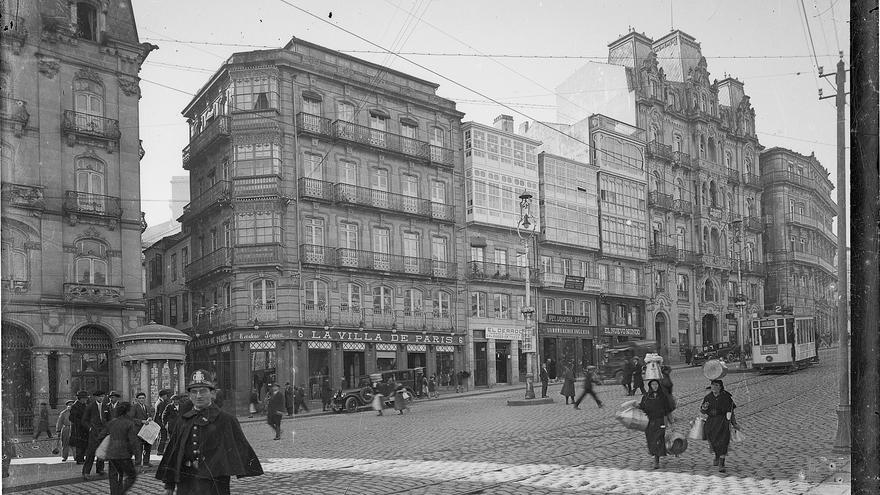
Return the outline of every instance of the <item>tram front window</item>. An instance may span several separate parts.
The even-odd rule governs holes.
[[[760,331],[760,338],[761,336],[760,345],[773,345],[777,343],[776,334],[776,327],[771,327],[769,328],[762,328]]]

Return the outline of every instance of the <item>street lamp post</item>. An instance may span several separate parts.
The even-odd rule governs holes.
[[[738,345],[740,349],[740,367],[744,369],[746,365],[745,354],[746,334],[747,328],[745,314],[745,308],[747,304],[747,299],[743,292],[742,265],[743,258],[742,254],[744,250],[742,245],[743,235],[742,229],[744,223],[740,220],[732,222],[734,229],[734,238],[733,242],[737,245],[737,260],[738,292],[735,297],[735,305],[739,311],[738,338]]]
[[[531,318],[535,311],[531,304],[531,289],[530,280],[531,276],[530,259],[530,245],[534,236],[536,224],[530,217],[530,210],[532,195],[525,190],[519,197],[520,201],[520,218],[516,227],[518,235],[525,252],[525,293],[524,306],[521,310],[525,321],[525,330],[522,341],[523,353],[526,354],[527,366],[525,399],[535,399],[534,384],[537,348],[535,332],[532,326]]]

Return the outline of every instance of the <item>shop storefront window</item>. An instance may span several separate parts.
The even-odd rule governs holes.
[[[396,370],[397,356],[397,344],[377,343],[376,347],[377,371]]]
[[[451,377],[453,372],[458,372],[455,370],[454,351],[454,347],[450,346],[441,346],[439,345],[435,347],[436,361],[436,367],[437,379],[440,386],[448,387],[451,383]]]
[[[316,341],[308,341],[308,358],[309,380],[306,392],[309,400],[320,400],[324,389],[332,390],[330,372],[330,357],[332,346],[332,342]]]
[[[256,341],[258,342],[250,342],[252,386],[256,390],[261,401],[265,398],[268,392],[268,385],[276,381],[276,354],[274,341]]]

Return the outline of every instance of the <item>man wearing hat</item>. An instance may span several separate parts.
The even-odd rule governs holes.
[[[111,416],[110,404],[104,401],[105,395],[104,391],[97,391],[92,394],[95,400],[86,405],[85,412],[81,421],[81,425],[89,431],[88,440],[82,471],[83,479],[88,480],[93,463],[95,464],[95,473],[100,476],[104,476],[104,461],[100,458],[95,463],[95,453],[98,447],[107,423],[112,419]]]
[[[119,403],[121,396],[120,392],[114,391],[110,391],[108,395],[109,399],[110,415],[110,419],[113,419],[117,417],[116,409]]]
[[[257,456],[245,437],[236,417],[218,408],[214,401],[215,387],[205,370],[195,370],[190,376],[187,391],[193,408],[182,411],[174,427],[169,429],[169,441],[156,473],[156,478],[164,482],[167,495],[171,495],[176,488],[178,494],[230,494],[230,476],[242,477],[263,475],[263,471]]]
[[[83,464],[86,450],[88,445],[88,429],[82,425],[82,421],[89,395],[86,390],[79,390],[76,395],[76,402],[71,406],[69,417],[71,426],[70,439],[70,446],[74,448],[74,459],[77,464]]]
[[[65,404],[65,408],[59,415],[56,422],[56,434],[58,439],[56,447],[53,451],[53,454],[58,454],[59,448],[60,447],[62,462],[66,462],[69,455],[70,447],[71,424],[70,417],[71,409],[76,400],[68,400]]]
[[[284,394],[280,392],[280,388],[279,384],[275,383],[270,386],[272,392],[268,401],[267,414],[267,422],[273,429],[275,433],[274,440],[281,440],[281,423],[285,409]]]
[[[169,400],[170,390],[167,389],[163,389],[158,392],[159,397],[154,406],[154,411],[153,421],[160,425],[160,435],[158,440],[157,451],[159,455],[163,454],[165,446],[167,442],[167,431],[164,423],[162,420],[162,416],[165,409],[169,404]]]

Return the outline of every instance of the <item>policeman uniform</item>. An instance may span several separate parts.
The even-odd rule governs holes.
[[[230,414],[221,410],[213,403],[200,409],[194,404],[192,409],[182,411],[174,428],[169,428],[169,440],[156,474],[157,478],[165,483],[166,490],[176,488],[179,495],[230,494],[230,479],[233,475],[239,477],[263,475],[263,470],[255,453],[245,437],[236,418]],[[215,387],[204,370],[196,370],[192,375],[186,390],[203,387],[213,391]]]

